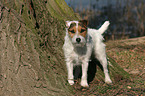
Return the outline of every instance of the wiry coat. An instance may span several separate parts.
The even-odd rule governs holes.
[[[65,58],[66,63],[68,71],[68,81],[72,86],[74,83],[73,78],[73,66],[80,65],[82,65],[82,76],[81,85],[84,87],[88,87],[87,79],[87,75],[88,63],[92,56],[90,55],[94,54],[97,59],[99,60],[102,65],[104,69],[105,77],[105,82],[110,83],[112,82],[109,76],[107,66],[107,62],[105,48],[105,44],[103,43],[103,39],[104,41],[102,34],[106,31],[107,27],[108,29],[109,21],[106,21],[99,30],[93,29],[88,28],[86,37],[84,37],[86,41],[84,46],[76,46],[76,45],[72,43],[72,41],[71,37],[70,37],[68,32],[68,28],[66,28],[66,32],[65,41],[63,47]],[[76,20],[75,22],[77,22]]]

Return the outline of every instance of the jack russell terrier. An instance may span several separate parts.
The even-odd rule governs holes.
[[[103,41],[104,40],[102,35],[107,29],[110,23],[108,22],[110,21],[106,21],[98,30],[94,29],[87,28],[88,22],[87,20],[82,20],[78,21],[66,21],[66,32],[65,41],[63,47],[63,49],[65,57],[66,64],[68,72],[68,81],[70,85],[73,85],[74,83],[73,67],[79,65],[83,66],[82,67],[82,73],[81,82],[81,86],[85,87],[89,87],[87,80],[88,63],[92,56],[95,56],[96,59],[99,60],[99,61],[103,67],[103,69],[105,76],[105,82],[108,83],[112,83],[112,82],[108,73],[107,62],[105,47],[105,43],[104,45]]]

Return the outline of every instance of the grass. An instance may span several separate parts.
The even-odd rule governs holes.
[[[145,37],[141,37],[143,38],[130,39],[126,40],[122,40],[112,41],[106,42],[107,48],[106,46],[107,52],[107,54],[111,57],[121,66],[127,71],[129,72],[134,70],[138,70],[143,71],[145,66],[144,62],[145,64]]]

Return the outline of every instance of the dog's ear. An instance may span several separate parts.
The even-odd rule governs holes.
[[[88,20],[80,20],[79,22],[82,23],[86,28],[88,25]]]
[[[71,21],[66,21],[65,23],[67,28],[69,28],[71,23]]]

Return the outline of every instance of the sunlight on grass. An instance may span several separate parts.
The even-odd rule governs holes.
[[[143,42],[141,43],[140,41],[140,44],[136,43],[133,43],[134,41],[131,42],[131,40],[126,41],[128,42],[124,41],[124,42],[120,40],[121,41],[117,40],[119,41],[112,41],[112,42],[110,41],[106,43],[107,45],[107,54],[113,58],[118,64],[124,68],[132,70],[141,70],[143,68],[145,60],[145,50],[144,52],[145,43]]]

